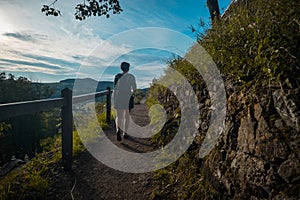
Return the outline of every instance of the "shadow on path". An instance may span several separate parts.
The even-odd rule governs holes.
[[[49,193],[47,199],[72,199],[72,197],[77,200],[96,199],[94,200],[105,199],[113,200],[118,199],[132,199],[137,200],[141,199],[145,200],[150,199],[152,191],[155,187],[153,176],[153,173],[142,173],[144,174],[127,173],[116,170],[106,166],[93,157],[88,151],[84,151],[75,158],[72,168],[72,172],[60,174],[55,179],[55,185]],[[125,150],[138,153],[153,151],[154,149],[149,138],[135,138],[130,136],[129,138],[119,143],[116,139],[114,120],[112,122],[109,129],[105,131],[106,136],[117,146]],[[147,125],[149,121],[148,113],[144,104],[136,105],[131,114],[133,120],[138,124],[142,126]]]

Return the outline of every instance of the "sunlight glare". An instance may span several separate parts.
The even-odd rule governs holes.
[[[4,39],[7,38],[2,35],[5,33],[11,32],[11,24],[8,23],[8,22],[3,15],[0,14],[0,37],[2,41]]]

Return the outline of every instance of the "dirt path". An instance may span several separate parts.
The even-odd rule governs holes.
[[[149,173],[137,174],[121,172],[108,167],[97,160],[88,152],[84,151],[75,159],[71,173],[59,174],[55,181],[55,186],[48,195],[49,199],[72,199],[72,194],[74,199],[78,200],[97,199],[120,199],[137,200],[141,199],[145,200],[150,199],[151,194],[155,186],[153,179],[153,173]],[[136,152],[148,152],[154,150],[149,139],[143,139],[130,137],[121,143],[116,140],[116,138],[114,122],[111,122],[111,128],[106,133],[107,137],[116,145],[126,150]],[[131,116],[136,123],[142,126],[146,125],[150,122],[145,104],[138,104],[132,111]]]

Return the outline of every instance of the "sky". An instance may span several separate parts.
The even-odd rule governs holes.
[[[120,72],[119,66],[121,61],[128,61],[131,65],[130,72],[136,76],[138,88],[148,87],[152,80],[162,76],[167,65],[167,61],[179,55],[175,48],[187,51],[196,40],[196,34],[191,31],[191,26],[203,32],[199,25],[201,19],[210,27],[209,12],[204,0],[119,0],[123,12],[117,16],[111,14],[109,18],[101,17],[91,17],[81,21],[76,20],[74,16],[76,4],[83,3],[84,0],[58,0],[54,6],[61,11],[62,15],[58,17],[48,16],[41,12],[42,5],[51,4],[53,0],[28,0],[24,1],[16,0],[0,0],[0,72],[12,73],[17,76],[24,76],[35,82],[56,82],[69,78],[92,78],[99,81],[112,81],[115,74]],[[218,0],[221,13],[229,6],[231,0]]]

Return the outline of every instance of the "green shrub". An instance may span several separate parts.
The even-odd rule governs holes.
[[[232,76],[242,84],[251,84],[256,83],[261,86],[261,81],[266,80],[273,84],[282,85],[286,87],[298,87],[300,77],[299,58],[296,53],[300,51],[300,7],[299,2],[288,0],[275,0],[271,1],[263,0],[248,0],[247,3],[243,2],[232,6],[230,10],[223,19],[215,21],[212,28],[204,35],[199,35],[198,39],[200,44],[205,48],[212,57],[223,74]]]

